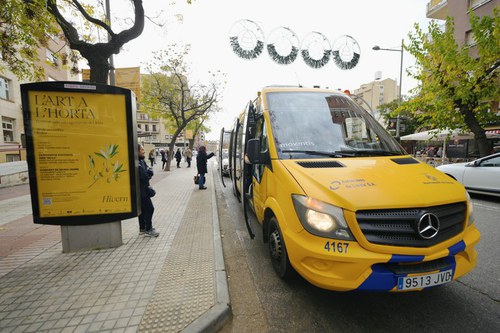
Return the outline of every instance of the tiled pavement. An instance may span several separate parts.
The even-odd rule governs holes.
[[[153,225],[160,233],[159,238],[148,238],[138,234],[137,218],[122,221],[123,245],[118,248],[74,253],[63,253],[59,226],[33,225],[28,194],[0,201],[1,216],[0,229],[0,332],[189,332],[215,332],[230,315],[229,302],[219,231],[213,182],[215,178],[210,175],[208,185],[210,191],[199,191],[192,183],[193,169],[173,167],[169,173],[156,170],[154,186],[158,193],[153,199],[155,210]]]

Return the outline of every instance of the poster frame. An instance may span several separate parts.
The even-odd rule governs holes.
[[[128,89],[103,84],[74,81],[52,81],[48,82],[41,82],[21,84],[21,94],[23,118],[26,142],[27,159],[31,199],[34,223],[38,224],[61,225],[89,225],[113,222],[135,217],[140,213],[140,196],[139,192],[137,136],[136,105],[136,98],[134,93]],[[125,111],[126,121],[127,147],[129,159],[127,162],[129,173],[129,192],[131,203],[131,211],[129,212],[77,215],[45,217],[40,216],[40,212],[38,192],[39,187],[36,174],[37,170],[34,145],[34,134],[32,129],[31,108],[30,110],[29,93],[33,91],[48,92],[57,92],[95,94],[123,95],[125,98]]]

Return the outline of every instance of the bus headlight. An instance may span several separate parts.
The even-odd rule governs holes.
[[[345,220],[342,209],[315,199],[295,194],[292,197],[295,209],[301,223],[306,230],[312,234],[323,237],[346,240],[354,240]]]

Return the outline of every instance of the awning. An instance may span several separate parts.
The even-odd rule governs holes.
[[[460,140],[473,139],[474,137],[473,133],[464,133],[457,129],[454,130],[447,129],[443,130],[431,130],[418,133],[407,135],[400,137],[400,140],[407,141],[412,141],[410,140],[419,141],[439,141]]]

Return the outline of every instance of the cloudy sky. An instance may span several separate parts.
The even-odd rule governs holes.
[[[209,139],[218,139],[221,127],[229,128],[233,120],[249,100],[254,98],[261,87],[269,85],[293,85],[330,87],[336,89],[357,89],[361,84],[373,81],[375,72],[382,71],[382,78],[399,79],[400,52],[378,51],[371,50],[375,44],[383,48],[400,48],[402,38],[408,41],[408,33],[414,31],[414,23],[426,28],[429,21],[425,16],[427,1],[421,0],[311,0],[307,1],[289,0],[194,0],[190,6],[183,1],[143,0],[148,16],[160,15],[157,20],[165,23],[163,29],[147,22],[144,33],[137,39],[125,45],[121,53],[115,56],[115,67],[145,66],[151,59],[154,51],[165,49],[172,43],[191,44],[191,51],[188,58],[193,78],[207,82],[207,72],[219,70],[227,74],[227,82],[220,105],[223,111],[212,119],[210,125],[213,131],[207,135]],[[350,70],[341,70],[331,61],[320,69],[311,68],[304,63],[300,56],[291,65],[279,65],[272,61],[266,50],[256,59],[248,60],[238,57],[231,48],[229,40],[237,21],[244,19],[250,20],[259,25],[266,39],[277,27],[286,27],[293,31],[301,42],[313,31],[322,33],[332,45],[342,35],[351,35],[359,43],[361,57],[357,66]],[[414,81],[403,74],[403,95],[416,85]],[[404,69],[410,68],[414,63],[412,57],[404,52]],[[126,7],[114,8],[118,2],[111,1],[111,11],[115,13]]]

